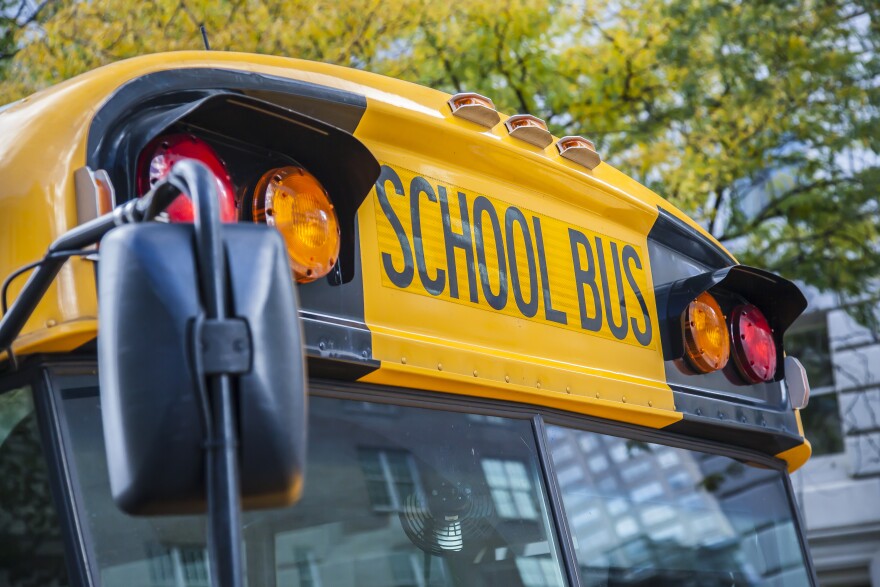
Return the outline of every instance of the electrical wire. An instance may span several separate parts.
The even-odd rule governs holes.
[[[84,250],[65,251],[61,251],[48,254],[41,259],[23,266],[10,273],[4,280],[0,289],[0,318],[6,315],[8,311],[8,290],[11,284],[15,279],[28,272],[38,267],[49,260],[77,256],[88,256],[96,253],[96,250]],[[4,349],[14,372],[18,367],[17,359],[10,344],[8,348]]]

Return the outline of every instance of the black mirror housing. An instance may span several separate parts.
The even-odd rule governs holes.
[[[118,227],[101,240],[98,287],[100,300],[98,344],[102,415],[112,493],[117,505],[127,513],[145,515],[200,513],[206,511],[206,431],[197,394],[196,355],[202,345],[195,345],[196,322],[201,310],[193,225],[149,223]],[[229,316],[247,327],[238,331],[250,346],[246,362],[233,377],[239,435],[240,489],[244,508],[279,507],[293,503],[301,492],[306,442],[306,377],[297,299],[287,255],[281,236],[269,227],[231,223],[223,226],[222,238],[229,283]]]

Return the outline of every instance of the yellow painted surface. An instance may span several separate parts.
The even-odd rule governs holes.
[[[646,237],[657,216],[656,207],[582,171],[563,164],[551,145],[545,151],[509,137],[501,124],[489,131],[447,115],[446,95],[438,95],[433,105],[447,124],[371,99],[356,134],[387,167],[381,184],[384,196],[374,188],[359,213],[366,319],[373,336],[373,357],[381,361],[381,367],[364,380],[392,385],[414,385],[429,389],[550,405],[660,428],[680,419],[667,386],[658,336]],[[569,229],[579,232],[591,245],[597,291],[601,297],[608,285],[612,319],[621,326],[621,306],[615,301],[622,286],[627,314],[626,335],[619,340],[611,331],[603,310],[602,328],[591,330],[582,326]],[[508,292],[506,303],[493,308],[489,298],[500,294],[499,260],[490,213],[482,213],[488,296],[480,279],[476,247],[470,260],[460,247],[447,254],[440,199],[445,192],[451,233],[466,234],[461,211],[466,209],[473,243],[474,203],[483,197],[498,217],[502,243],[501,262],[507,264]],[[404,248],[409,248],[415,266],[416,253],[411,210],[414,192],[418,202],[425,277],[436,284],[428,287],[416,266],[404,288],[394,282],[406,269]],[[565,314],[566,323],[548,319],[534,225],[535,218],[540,222],[552,309]],[[612,242],[620,261],[627,246],[640,261],[630,261],[629,271],[646,304],[646,317],[623,269],[619,281],[614,270]],[[511,242],[519,272],[522,302],[531,302],[531,275],[537,280],[538,306],[525,312],[516,301],[511,278]],[[587,319],[597,315],[593,290],[583,285]],[[512,207],[526,220],[513,223],[512,240],[506,235],[505,216]],[[524,226],[528,226],[535,265],[534,273],[528,269]],[[382,205],[383,198],[401,227],[403,242]],[[586,248],[577,248],[581,269],[588,268]],[[634,332],[646,333],[649,322],[653,333],[642,345]],[[596,238],[600,239],[604,259],[600,265]],[[474,285],[469,282],[468,265],[473,263]],[[453,266],[456,275],[454,290],[449,273]],[[445,272],[441,289],[439,269]]]
[[[785,461],[789,472],[794,472],[807,462],[812,454],[812,450],[810,442],[804,438],[804,443],[776,455],[776,457]]]
[[[700,227],[657,195],[604,162],[591,171],[559,157],[553,144],[543,150],[508,136],[502,123],[489,130],[451,116],[445,93],[361,71],[278,57],[218,52],[185,52],[147,56],[111,64],[43,91],[0,112],[0,276],[42,256],[50,242],[76,224],[73,171],[84,165],[88,127],[95,113],[116,89],[135,78],[166,69],[205,68],[251,71],[350,91],[365,96],[369,106],[356,135],[400,177],[404,196],[389,193],[389,200],[410,243],[413,225],[407,204],[414,178],[421,176],[437,196],[442,186],[447,192],[453,229],[462,231],[458,193],[464,193],[470,215],[477,197],[484,197],[502,217],[513,207],[524,215],[535,246],[534,218],[541,223],[551,307],[566,315],[566,324],[548,317],[541,272],[523,271],[519,285],[522,292],[531,292],[532,274],[537,281],[540,300],[534,313],[522,310],[510,292],[502,308],[492,307],[477,277],[476,301],[472,301],[463,252],[455,253],[458,297],[453,296],[448,279],[437,296],[428,291],[417,271],[412,282],[400,288],[383,268],[383,254],[389,254],[393,267],[402,268],[401,246],[374,189],[359,212],[366,318],[373,335],[373,355],[382,366],[365,380],[538,404],[659,428],[679,420],[663,371],[646,237],[662,207],[708,237]],[[15,344],[16,352],[65,352],[95,336],[97,308],[92,267],[83,260],[69,261]],[[622,308],[630,321],[626,335],[618,338],[605,321],[600,329],[583,328],[569,229],[580,232],[592,245],[596,272],[603,266],[611,299],[623,287],[623,305],[614,304],[611,317],[620,325]],[[427,276],[437,277],[436,269],[449,269],[436,202],[419,193]],[[512,240],[502,235],[504,255],[513,250],[519,266],[527,256],[524,232],[519,224]],[[484,244],[490,293],[499,291],[498,263],[491,260],[496,242],[487,236]],[[630,246],[641,266],[628,259],[633,286],[622,264],[620,280],[615,276],[612,244],[620,256]],[[779,456],[798,464],[809,444]],[[640,342],[635,332],[645,333],[649,321],[654,329],[650,339]],[[598,307],[586,288],[586,308]],[[636,289],[642,294],[648,315],[641,310]],[[598,260],[596,238],[600,239],[604,259]],[[23,280],[14,285],[10,294],[16,295]]]

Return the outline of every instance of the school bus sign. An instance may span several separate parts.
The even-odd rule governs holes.
[[[552,218],[488,195],[484,195],[400,168],[384,165],[374,192],[382,281],[385,286],[568,329],[653,349],[657,338],[644,295],[649,287],[644,250],[639,246]]]

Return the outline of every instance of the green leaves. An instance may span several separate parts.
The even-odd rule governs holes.
[[[470,90],[489,95],[502,111],[532,113],[545,119],[556,134],[581,134],[596,141],[605,159],[679,205],[734,249],[740,259],[823,288],[854,294],[876,293],[878,269],[878,168],[880,161],[880,7],[872,0],[833,1],[623,0],[611,4],[598,0],[472,0],[468,2],[429,2],[425,0],[234,0],[148,0],[137,4],[118,0],[65,1],[38,27],[39,19],[14,35],[14,46],[21,49],[1,74],[0,103],[100,65],[150,51],[202,48],[198,25],[206,24],[213,49],[278,54],[362,68],[452,92]]]

